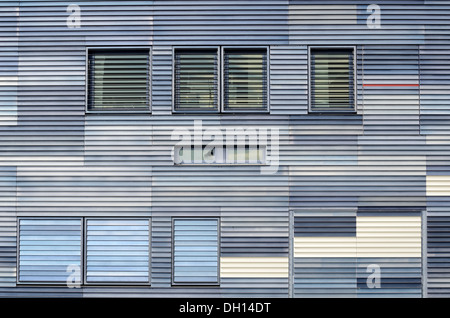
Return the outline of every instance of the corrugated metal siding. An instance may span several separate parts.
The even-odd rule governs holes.
[[[17,124],[17,117],[18,63],[18,31],[17,27],[18,19],[18,1],[9,1],[0,4],[0,14],[1,20],[0,25],[1,29],[0,33],[2,50],[0,53],[0,126],[12,126]]]
[[[421,297],[422,274],[428,274],[428,297],[447,297],[450,293],[447,274],[448,230],[444,224],[450,208],[449,196],[445,183],[450,173],[448,166],[448,103],[449,98],[447,13],[450,6],[444,2],[384,0],[378,2],[382,10],[382,29],[371,29],[366,26],[368,1],[345,0],[333,1],[274,0],[254,1],[50,1],[24,0],[0,2],[0,148],[0,296],[114,297],[133,296],[243,296],[288,297],[292,278],[293,296]],[[150,245],[150,288],[85,286],[79,289],[16,286],[16,217],[121,217],[152,218]],[[270,114],[248,115],[172,115],[172,95],[173,47],[187,45],[199,46],[254,45],[269,46],[270,85],[269,90]],[[99,46],[151,47],[151,115],[85,114],[86,48]],[[195,119],[202,119],[204,126],[280,128],[280,168],[274,175],[261,175],[259,166],[174,166],[170,155],[174,144],[171,134],[175,128],[192,128]],[[330,222],[351,236],[295,236],[294,223],[289,224],[289,210],[300,208],[315,212],[308,223],[319,224],[317,207],[333,214],[347,213],[358,225],[364,217],[417,217],[417,213],[428,209],[428,268],[423,268],[417,239],[426,240],[417,231],[418,222],[414,221],[414,237],[400,244],[414,244],[414,253],[401,257],[384,254],[384,246],[376,240],[368,242],[365,258],[358,255],[358,233],[344,227],[353,222]],[[172,217],[220,217],[220,254],[222,273],[219,287],[172,288]],[[308,45],[355,45],[357,53],[357,112],[346,115],[308,114]],[[379,264],[382,273],[381,288],[368,288],[366,281],[370,264]],[[67,28],[68,4],[78,4],[81,9],[81,28]],[[258,266],[259,276],[245,270],[255,262]],[[381,233],[389,228],[390,221],[378,224]],[[340,251],[330,247],[338,238]],[[317,226],[317,233],[325,232],[323,226]]]
[[[409,210],[405,216],[398,212],[380,209],[376,212],[355,213],[350,210],[294,210],[294,297],[422,297],[422,217],[417,211]]]
[[[16,203],[16,167],[0,167],[0,251],[0,287],[8,286],[14,288],[16,281],[17,246],[17,232]]]

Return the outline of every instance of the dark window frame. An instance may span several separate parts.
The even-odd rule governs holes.
[[[80,221],[80,282],[79,280],[80,287],[86,288],[87,287],[110,286],[127,286],[131,287],[136,286],[151,286],[152,260],[151,254],[152,252],[152,217],[146,217],[133,216],[127,217],[106,217],[84,216],[64,217],[58,216],[60,217],[18,217],[16,233],[17,237],[16,261],[16,284],[22,286],[67,286],[67,281],[62,282],[40,281],[21,281],[19,276],[20,270],[20,220],[75,220]],[[99,219],[108,220],[147,220],[149,225],[149,236],[148,249],[149,253],[148,272],[149,275],[148,282],[87,282],[87,220],[97,220]],[[68,277],[71,273],[67,273]]]
[[[255,46],[224,46],[219,45],[215,46],[172,46],[172,114],[206,114],[204,115],[213,114],[235,114],[239,113],[246,114],[266,114],[270,113],[270,46],[259,45]],[[176,99],[175,95],[176,83],[176,50],[201,50],[203,49],[217,49],[218,75],[217,87],[218,101],[218,107],[213,110],[198,109],[186,110],[181,110],[176,108]],[[225,109],[224,105],[225,93],[226,95],[224,84],[224,63],[225,51],[229,49],[252,50],[265,50],[266,58],[266,85],[265,89],[266,99],[264,108],[252,108],[238,109],[240,108]]]
[[[355,114],[357,111],[357,47],[354,45],[335,45],[331,46],[323,45],[308,46],[308,110],[309,114]],[[312,101],[313,97],[312,96],[313,92],[312,85],[312,51],[316,49],[319,50],[330,50],[334,49],[339,50],[352,50],[353,60],[352,67],[353,65],[353,98],[351,99],[353,103],[352,107],[339,108],[337,107],[314,107]]]
[[[151,73],[152,65],[152,47],[132,46],[107,46],[103,47],[87,47],[85,53],[85,112],[88,114],[148,114],[152,112],[151,102],[152,100],[152,71]],[[146,87],[147,91],[146,96],[146,107],[138,110],[134,109],[106,109],[106,110],[91,108],[91,100],[90,85],[91,79],[90,56],[96,52],[126,52],[131,50],[132,52],[141,51],[148,54],[147,83]]]

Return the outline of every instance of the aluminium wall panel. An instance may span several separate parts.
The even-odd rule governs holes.
[[[17,246],[17,238],[16,199],[16,167],[0,167],[0,287],[14,287],[16,280]]]
[[[71,281],[72,269],[77,268],[75,276],[75,281],[80,281],[82,253],[82,228],[81,219],[39,219],[24,218],[19,220],[18,265],[18,282],[31,284],[36,283],[49,283],[66,285]]]
[[[190,46],[207,45],[255,45],[288,44],[287,21],[287,0],[272,0],[258,1],[257,5],[252,1],[229,1],[203,0],[201,1],[153,1],[153,11],[154,15],[153,22],[155,41],[155,45],[186,45]]]
[[[446,265],[447,235],[445,220],[450,205],[445,184],[435,184],[433,177],[448,175],[447,88],[448,4],[437,1],[414,1],[384,0],[378,3],[382,11],[381,28],[369,28],[367,24],[369,1],[320,1],[312,7],[310,1],[129,1],[21,1],[1,2],[0,7],[3,49],[0,53],[0,80],[3,94],[0,101],[15,117],[17,107],[18,120],[0,120],[0,171],[6,171],[0,191],[3,224],[1,231],[6,255],[3,282],[10,285],[15,278],[10,268],[14,243],[10,236],[14,232],[15,202],[20,216],[103,216],[152,217],[151,264],[152,288],[120,287],[84,287],[75,290],[38,287],[1,288],[0,295],[112,296],[287,296],[289,278],[284,276],[288,254],[288,207],[369,208],[389,206],[403,210],[428,205],[430,216],[429,249],[429,296],[448,296]],[[172,114],[172,49],[179,45],[270,45],[270,115],[220,115],[204,116]],[[296,295],[348,295],[352,297],[419,296],[420,259],[416,256],[398,259],[382,257],[358,258],[353,255],[344,259],[328,257],[323,240],[316,251],[325,253],[322,258],[297,257],[293,261]],[[99,116],[85,113],[85,47],[116,46],[152,47],[152,115],[134,116]],[[195,119],[202,119],[206,127],[276,127],[280,129],[280,164],[278,172],[272,175],[261,175],[259,166],[175,166],[171,154],[175,142],[170,136],[178,127],[191,129]],[[237,265],[239,277],[222,277],[220,288],[171,288],[171,217],[221,217],[224,270]],[[347,116],[307,114],[307,45],[357,45],[357,113]],[[382,275],[387,275],[380,291],[367,286],[367,265],[380,264]],[[67,28],[69,4],[78,4],[81,10],[81,27]],[[244,273],[254,260],[265,277],[247,277]],[[368,86],[363,84],[403,84],[404,79],[409,86],[398,87]],[[355,243],[347,240],[351,250]]]
[[[306,46],[283,46],[271,46],[269,55],[270,61],[270,114],[306,114],[308,110],[307,97],[307,87],[308,83],[307,72],[307,50]]]
[[[294,210],[294,297],[422,297],[422,221],[420,212],[413,208],[406,216],[402,210],[399,215],[393,210],[380,209],[377,213],[366,211],[363,215],[347,209],[333,210],[324,210]]]
[[[132,166],[124,167],[120,166],[96,167],[51,167],[47,168],[25,167],[20,167],[17,188],[17,214],[23,216],[144,216],[149,216],[151,209],[151,170],[138,168]]]
[[[0,59],[0,126],[11,125],[17,125],[17,92],[18,70],[18,36],[17,27],[19,10],[18,1],[14,1],[0,4],[1,29],[0,34],[0,47],[1,45]]]

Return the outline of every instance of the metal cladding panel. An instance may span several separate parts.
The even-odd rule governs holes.
[[[363,70],[362,72],[364,96],[362,101],[364,112],[364,123],[365,135],[417,135],[419,131],[420,100],[419,93],[419,51],[417,45],[406,46],[397,46],[391,45],[387,51],[385,46],[379,45],[378,46],[366,45],[363,49]],[[401,119],[402,125],[397,125]]]
[[[303,257],[294,259],[294,298],[323,298],[327,297],[334,298],[340,297],[347,298],[355,298],[357,293],[357,281],[356,258],[324,257]]]
[[[17,224],[15,199],[16,189],[16,167],[0,167],[0,249],[0,287],[8,286],[12,287],[15,286],[16,278],[17,248]]]
[[[420,74],[421,88],[420,94],[421,116],[421,133],[429,137],[430,143],[443,145],[448,144],[448,137],[450,133],[448,129],[450,117],[449,111],[450,89],[450,77],[449,73],[450,63],[450,58],[448,54],[449,47],[447,38],[447,42],[433,41],[428,45],[420,45],[420,66],[421,70]],[[434,35],[444,37],[434,29],[427,28],[426,32]]]
[[[270,61],[270,114],[287,114],[291,115],[296,114],[307,114],[308,110],[307,88],[308,86],[308,58],[306,46],[271,46],[269,55]]]
[[[393,212],[392,208],[380,209],[373,209],[368,209],[361,215],[350,210],[294,210],[294,245],[293,249],[294,265],[294,297],[422,297],[422,218],[421,213],[414,209],[408,213],[401,211]]]
[[[412,257],[408,258],[399,258],[395,256],[387,258],[378,257],[374,258],[358,258],[357,265],[357,282],[358,298],[371,298],[375,297],[380,298],[419,298],[423,296],[422,282],[423,284],[422,262],[421,258]]]
[[[45,168],[27,167],[20,167],[18,172],[17,195],[17,215],[28,216],[122,216],[126,215],[131,216],[148,216],[151,211],[151,172],[148,167],[137,168],[133,166],[121,167],[114,166],[100,167],[75,167],[58,166]]]
[[[219,279],[218,277],[219,269],[219,246],[218,242],[219,232],[219,220],[215,218],[175,218],[173,225],[173,282],[183,284],[210,283],[217,283]]]
[[[153,9],[154,16],[153,21],[155,45],[254,45],[287,44],[289,35],[287,19],[288,1],[282,0],[258,1],[257,5],[252,1],[247,0],[241,1],[230,1],[202,0],[200,1],[153,1],[154,5]]]
[[[281,297],[289,296],[418,297],[426,279],[419,282],[421,262],[428,263],[428,297],[448,297],[450,293],[446,269],[448,249],[446,221],[450,206],[447,180],[449,175],[448,50],[448,4],[443,1],[418,1],[380,0],[381,28],[369,25],[372,1],[341,0],[305,1],[301,0],[227,1],[72,1],[23,0],[0,2],[0,202],[0,296],[112,297],[131,296],[205,297],[242,296]],[[150,244],[150,287],[119,286],[85,286],[75,289],[16,285],[16,241],[17,217],[77,218],[100,217],[152,218]],[[173,114],[173,49],[180,46],[263,46],[268,48],[269,76],[269,112],[262,114]],[[149,112],[140,114],[106,114],[86,112],[86,50],[93,47],[151,48]],[[172,156],[174,131],[193,128],[194,120],[201,120],[206,128],[279,128],[280,165],[274,174],[261,175],[261,165],[175,165]],[[220,286],[172,287],[173,217],[220,217],[220,263],[224,276],[220,278]],[[350,114],[308,114],[308,45],[354,46],[356,54],[356,110]],[[385,220],[374,227],[365,227],[361,220],[376,217],[416,217],[426,208],[428,215],[428,260],[420,259],[418,244],[418,220],[405,219],[404,228]],[[296,231],[289,221],[289,210],[298,208],[347,209],[348,215],[307,215],[307,223],[317,226]],[[386,234],[392,235],[392,229],[412,235],[388,242],[395,245],[394,252],[386,254]],[[370,288],[377,280],[368,280],[374,263],[381,267],[381,288]],[[357,242],[361,234],[370,236],[363,246]],[[411,244],[401,258],[392,255]],[[257,275],[248,271],[254,262],[258,267]],[[80,25],[75,24],[78,7],[80,11]],[[362,246],[365,258],[357,253]]]
[[[427,273],[428,293],[428,297],[447,297],[450,290],[449,272],[450,264],[450,260],[449,256],[450,250],[450,231],[449,227],[450,215],[448,212],[430,212],[428,218],[427,231],[428,235],[427,239],[428,243],[427,248],[427,265],[426,269]]]

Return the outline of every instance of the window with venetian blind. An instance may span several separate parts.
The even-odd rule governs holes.
[[[177,49],[175,52],[175,88],[174,86],[175,108],[176,111],[216,111],[218,110],[218,53],[217,49]]]
[[[89,50],[88,57],[88,111],[130,111],[134,112],[139,111],[149,111],[149,49],[108,49],[106,50]]]
[[[310,48],[310,107],[311,111],[353,111],[355,107],[355,93],[354,86],[355,80],[354,57],[354,48]]]
[[[248,112],[263,111],[268,110],[268,93],[267,48],[224,48],[221,54],[218,48],[180,48],[175,50],[174,67],[174,110],[180,112],[235,112],[244,111]]]

